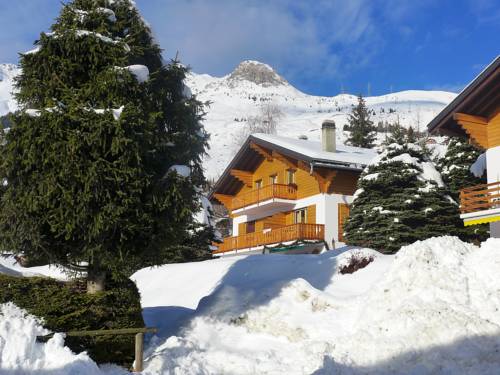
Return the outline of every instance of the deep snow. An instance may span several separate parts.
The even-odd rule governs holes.
[[[147,325],[160,325],[160,335],[149,341],[144,374],[371,374],[497,374],[500,364],[500,239],[490,239],[479,247],[464,243],[453,237],[439,237],[406,246],[395,256],[382,255],[367,249],[347,249],[316,255],[257,255],[229,257],[196,263],[174,264],[139,271],[132,277],[140,289]],[[42,346],[32,351],[28,333],[34,329],[7,330],[0,327],[0,358],[4,358],[6,340],[19,346],[20,357],[14,363],[24,363],[27,370],[34,363],[31,353],[42,363],[49,363],[54,356]],[[352,275],[340,275],[337,270],[355,252],[375,256],[375,261]],[[60,362],[71,367],[78,356],[66,354]],[[91,361],[81,355],[79,364],[94,371]],[[119,373],[115,367],[101,370],[109,374]],[[21,326],[35,326],[29,321],[15,323]],[[63,350],[61,343],[53,343],[58,350]]]

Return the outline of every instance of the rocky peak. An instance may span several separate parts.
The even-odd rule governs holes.
[[[247,60],[240,63],[233,72],[229,75],[228,80],[233,87],[238,81],[247,81],[266,87],[283,85],[287,84],[287,81],[274,71],[273,68],[266,64],[256,61]]]

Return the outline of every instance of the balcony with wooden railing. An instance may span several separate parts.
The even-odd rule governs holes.
[[[493,182],[495,183],[484,184],[462,189],[460,193],[460,207],[462,215],[472,213],[500,208],[500,182]]]
[[[271,184],[248,192],[232,199],[231,204],[232,210],[236,210],[253,205],[259,205],[260,203],[275,199],[291,200],[295,200],[297,196],[297,190],[294,185],[276,184]]]
[[[286,226],[268,231],[250,233],[238,236],[230,237],[224,239],[223,243],[215,245],[219,248],[212,254],[218,254],[226,252],[257,247],[266,245],[277,244],[290,241],[300,240],[323,241],[324,239],[324,225],[320,224],[309,224],[301,223]]]

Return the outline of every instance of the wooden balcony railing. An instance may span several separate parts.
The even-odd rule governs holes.
[[[233,210],[239,209],[250,205],[257,204],[264,201],[275,198],[286,199],[291,200],[295,200],[297,195],[297,191],[296,187],[292,185],[276,184],[271,184],[258,189],[256,189],[244,194],[239,197],[233,198],[231,206]]]
[[[493,182],[495,183],[484,184],[462,189],[460,193],[460,206],[462,214],[475,212],[497,208],[500,208],[500,182]]]
[[[320,224],[295,224],[264,232],[257,232],[245,234],[240,236],[228,237],[224,239],[223,243],[217,245],[219,249],[213,252],[215,254],[241,249],[266,245],[279,243],[296,240],[324,240],[324,225]]]

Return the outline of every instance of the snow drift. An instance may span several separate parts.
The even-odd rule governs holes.
[[[241,257],[234,262],[210,295],[202,300],[190,321],[180,333],[163,341],[151,352],[145,373],[215,374],[219,373],[242,374],[254,373],[273,374],[283,373],[292,374],[422,374],[435,373],[458,374],[496,374],[500,365],[500,281],[497,274],[500,267],[500,240],[489,240],[479,248],[452,237],[439,237],[406,246],[395,256],[377,255],[373,263],[351,275],[341,275],[336,271],[349,252],[336,256],[329,252],[318,257],[257,256]],[[213,260],[205,264],[208,275],[218,262]],[[292,267],[294,260],[302,267]],[[196,274],[197,278],[204,279],[204,274]]]
[[[465,243],[454,237],[440,237],[418,242],[402,248],[397,255],[383,255],[368,249],[346,249],[317,255],[258,255],[231,257],[194,263],[168,265],[140,270],[133,277],[141,292],[146,324],[170,325],[148,343],[145,374],[344,374],[497,374],[500,365],[500,239],[490,239],[479,247]],[[75,355],[63,346],[63,337],[58,335],[46,344],[35,343],[35,335],[46,333],[39,321],[10,304],[0,306],[0,373],[9,375],[26,374],[123,374],[124,370],[109,367],[99,368],[84,354]],[[343,275],[338,272],[353,253],[375,256],[374,262],[354,273]]]
[[[42,327],[40,321],[11,303],[0,305],[0,373],[6,375],[42,374],[61,375],[96,375],[102,373],[96,365],[84,352],[76,355],[64,346],[64,338],[62,334],[56,334],[46,343],[36,343],[36,335],[43,335],[50,333]]]

